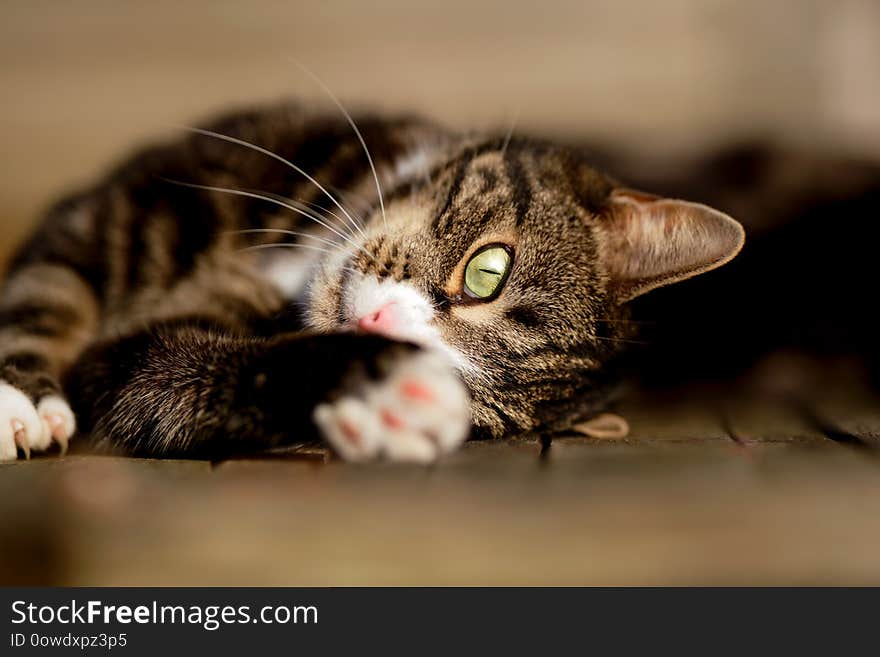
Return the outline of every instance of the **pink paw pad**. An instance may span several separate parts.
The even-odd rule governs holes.
[[[432,402],[435,398],[433,391],[427,386],[416,380],[405,380],[400,386],[400,391],[402,396],[408,399],[427,402]]]
[[[339,427],[346,440],[355,445],[360,445],[362,441],[361,433],[354,425],[349,422],[344,420],[340,420]]]
[[[395,429],[403,428],[405,425],[404,421],[397,415],[387,409],[381,409],[380,413],[383,423],[390,428]]]

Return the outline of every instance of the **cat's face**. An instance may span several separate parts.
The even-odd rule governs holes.
[[[643,204],[657,204],[634,195],[619,196],[610,180],[567,151],[538,145],[492,142],[469,146],[433,170],[428,179],[418,179],[388,193],[385,216],[377,208],[368,219],[358,246],[325,261],[310,287],[308,320],[318,331],[357,330],[380,333],[442,351],[457,366],[474,396],[475,421],[497,433],[534,428],[536,404],[570,399],[589,391],[589,375],[618,347],[624,324],[617,321],[620,304],[640,291],[714,266],[734,254],[741,244],[741,229],[727,217],[719,221],[728,233],[724,244],[697,258],[677,255],[682,262],[656,263],[655,243],[640,245],[638,241],[671,239],[679,249],[688,220],[680,206],[667,222],[660,215],[642,227]]]

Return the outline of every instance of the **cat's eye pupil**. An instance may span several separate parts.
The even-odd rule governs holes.
[[[509,250],[503,246],[498,245],[485,247],[472,256],[465,268],[464,287],[466,293],[472,298],[487,300],[494,298],[500,292],[507,277],[511,262],[511,255]]]

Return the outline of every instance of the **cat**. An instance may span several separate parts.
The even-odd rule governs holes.
[[[698,203],[664,198],[625,188],[593,167],[583,151],[541,139],[457,133],[417,117],[345,116],[290,101],[224,116],[178,139],[139,151],[90,188],[58,202],[12,260],[0,297],[0,459],[7,461],[68,442],[78,430],[99,448],[138,456],[216,458],[321,438],[343,459],[433,462],[471,437],[552,436],[603,410],[615,360],[629,342],[628,302],[646,292],[716,268],[734,258],[744,244],[744,228],[727,214]]]

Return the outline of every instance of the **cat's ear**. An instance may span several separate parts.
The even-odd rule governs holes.
[[[743,247],[745,235],[741,225],[726,214],[701,204],[658,197],[633,190],[616,189],[611,194],[598,222],[599,254],[610,279],[611,290],[619,302],[624,302],[657,287],[680,281],[721,266],[732,259]]]

